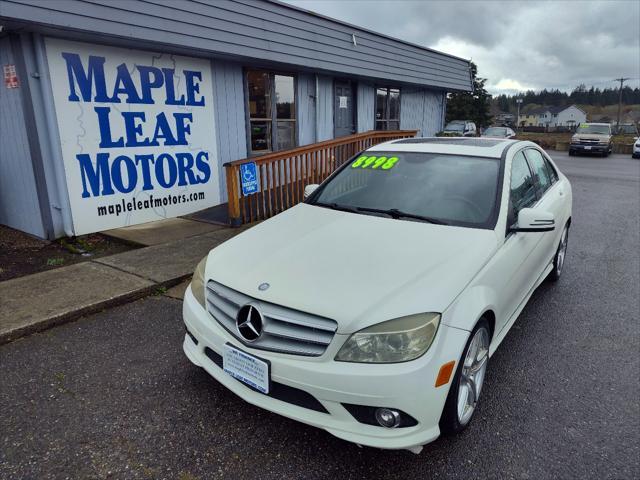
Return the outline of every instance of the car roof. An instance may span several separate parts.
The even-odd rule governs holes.
[[[530,143],[517,140],[497,138],[470,137],[418,137],[391,141],[378,144],[368,149],[367,151],[384,151],[407,152],[438,153],[497,158],[501,157],[505,149],[516,143]]]

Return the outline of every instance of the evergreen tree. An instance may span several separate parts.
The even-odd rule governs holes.
[[[493,105],[500,110],[515,113],[516,109],[515,98],[523,98],[523,105],[568,106],[572,104],[598,106],[617,105],[619,96],[619,88],[612,87],[608,87],[601,89],[594,86],[588,87],[584,84],[580,84],[569,94],[556,90],[550,90],[544,89],[538,93],[530,90],[520,94],[511,96],[503,94],[496,96],[493,100]],[[635,105],[640,104],[640,88],[636,87],[635,88],[625,85],[622,90],[622,103],[625,105]]]
[[[490,125],[492,118],[490,112],[490,107],[491,95],[486,91],[485,86],[486,79],[477,77],[477,66],[471,61],[471,72],[473,83],[473,92],[462,92],[450,93],[447,98],[446,121],[457,120],[470,120],[474,122],[477,127],[484,127]]]

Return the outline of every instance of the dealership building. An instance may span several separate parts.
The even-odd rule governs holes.
[[[261,156],[373,130],[415,130],[421,136],[432,136],[443,127],[447,92],[472,90],[469,61],[393,38],[396,28],[375,32],[274,1],[237,0],[0,0],[0,58],[5,82],[0,88],[0,223],[48,240],[190,214],[228,202],[225,163]]]

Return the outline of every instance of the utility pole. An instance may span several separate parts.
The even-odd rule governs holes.
[[[521,98],[517,98],[516,101],[517,105],[517,109],[516,128],[516,132],[519,131],[519,122],[520,110],[520,106],[523,102],[523,99]]]
[[[619,95],[619,99],[617,115],[617,123],[616,130],[619,130],[621,113],[622,96],[622,92],[623,84],[626,80],[629,80],[629,78],[625,78],[621,77],[621,78],[614,79],[614,81],[618,81],[620,82]]]

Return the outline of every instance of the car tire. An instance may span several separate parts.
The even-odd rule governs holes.
[[[568,244],[569,227],[570,226],[566,225],[561,236],[560,242],[557,250],[553,260],[553,268],[548,277],[550,280],[555,282],[559,280],[564,269]]]
[[[570,149],[568,154],[569,156],[573,156],[575,155],[575,151]]]
[[[473,418],[483,386],[489,357],[489,347],[491,336],[489,323],[485,318],[481,318],[476,325],[470,335],[457,367],[456,372],[451,384],[439,424],[441,432],[446,435],[457,434],[464,430],[470,423]]]

